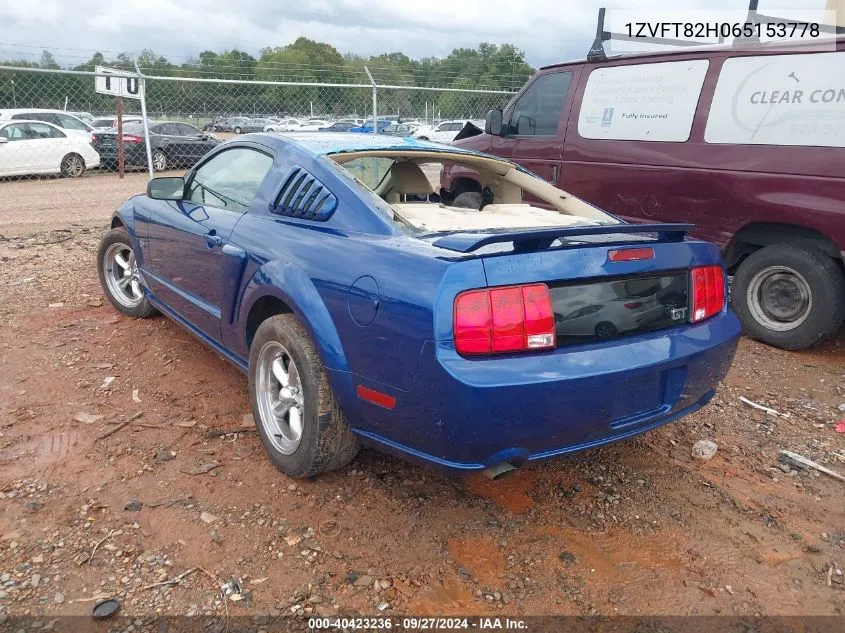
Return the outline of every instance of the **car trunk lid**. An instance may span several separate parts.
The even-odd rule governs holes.
[[[489,287],[544,283],[549,287],[554,315],[558,347],[580,343],[613,339],[678,326],[690,321],[690,268],[696,265],[716,263],[698,258],[693,242],[685,242],[684,237],[691,225],[671,224],[637,225],[621,224],[577,227],[561,227],[479,233],[456,233],[436,238],[433,245],[462,253],[473,253],[481,258]]]

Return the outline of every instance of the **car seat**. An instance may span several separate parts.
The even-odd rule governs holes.
[[[428,196],[434,193],[432,185],[420,167],[415,163],[407,161],[400,161],[393,164],[390,169],[389,178],[390,188],[383,198],[389,203],[402,201],[407,196]]]

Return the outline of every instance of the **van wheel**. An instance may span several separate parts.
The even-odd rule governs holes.
[[[306,331],[293,314],[283,314],[270,317],[260,324],[251,346],[249,362],[249,392],[253,415],[262,443],[272,462],[280,471],[292,477],[308,477],[344,466],[355,457],[358,451],[358,439],[349,428],[329,386],[322,364]]]
[[[816,249],[778,244],[761,248],[743,261],[733,281],[732,292],[732,306],[748,335],[765,343],[788,350],[802,349],[819,342],[837,331],[845,319],[845,278],[833,259]]]

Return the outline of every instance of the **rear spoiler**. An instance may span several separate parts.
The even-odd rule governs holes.
[[[693,224],[624,224],[570,227],[555,227],[488,233],[466,232],[450,234],[434,241],[433,246],[462,253],[473,252],[487,245],[497,243],[513,242],[516,250],[521,251],[541,250],[547,248],[557,239],[561,238],[613,234],[657,234],[657,239],[664,242],[681,242],[694,225]]]

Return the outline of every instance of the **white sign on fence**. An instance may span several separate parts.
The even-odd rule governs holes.
[[[127,72],[122,70],[99,66],[95,67],[96,73],[102,73],[106,76],[100,75],[95,76],[95,92],[120,97],[138,99],[142,99],[141,85],[137,77],[126,77]],[[124,76],[107,76],[111,74],[122,75]]]

